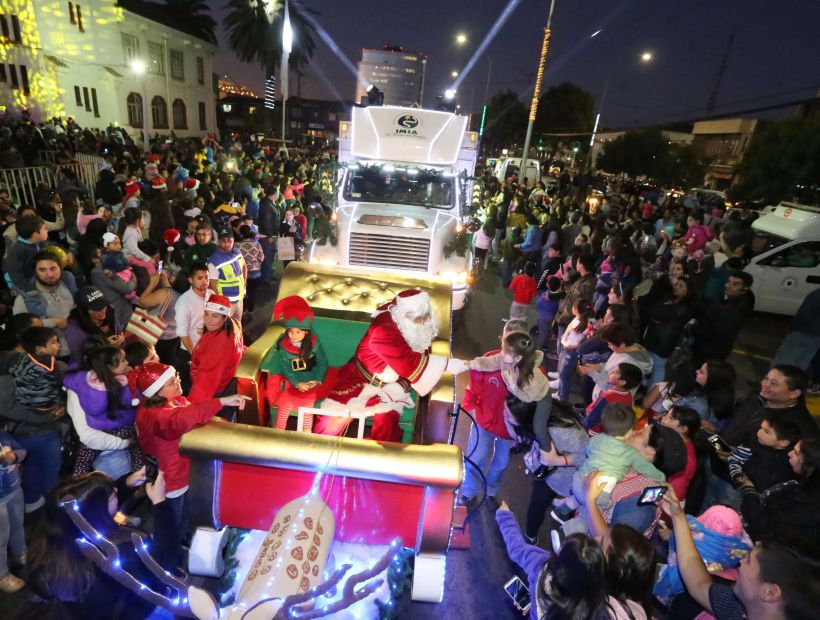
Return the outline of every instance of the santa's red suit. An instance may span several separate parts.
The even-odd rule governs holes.
[[[407,343],[389,310],[395,305],[395,301],[380,307],[361,341],[353,358],[340,368],[337,379],[328,396],[321,404],[321,409],[347,409],[353,412],[364,412],[374,415],[370,438],[374,440],[400,442],[402,437],[399,421],[401,411],[406,407],[413,407],[414,403],[409,393],[410,386],[420,396],[425,396],[435,387],[447,367],[448,358],[431,354],[429,350],[422,352],[414,351]],[[342,417],[319,416],[314,428],[315,432],[337,435],[343,433],[348,423],[348,418]],[[405,291],[402,295],[427,295],[418,291]]]

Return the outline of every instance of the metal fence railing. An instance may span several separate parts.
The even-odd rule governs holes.
[[[61,164],[8,169],[0,169],[0,186],[8,189],[13,201],[20,205],[31,206],[35,205],[35,194],[38,186],[43,183],[55,188],[58,180],[58,171],[62,170],[73,173],[81,184],[88,188],[90,199],[95,200],[94,189],[98,176],[97,164],[103,160],[99,156],[79,153],[73,156],[75,163]]]

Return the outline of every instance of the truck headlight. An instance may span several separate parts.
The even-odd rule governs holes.
[[[338,265],[338,261],[331,259],[323,259],[313,256],[310,261],[310,263],[328,266],[334,266]]]
[[[450,280],[453,286],[462,286],[468,284],[470,281],[470,272],[465,270],[460,271],[446,271],[440,272],[439,276],[440,275]]]

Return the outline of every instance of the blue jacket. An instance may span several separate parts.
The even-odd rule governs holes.
[[[525,237],[520,249],[521,252],[540,252],[542,247],[542,237],[540,228],[531,225],[527,227]]]

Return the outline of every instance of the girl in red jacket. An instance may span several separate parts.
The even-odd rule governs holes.
[[[245,349],[241,327],[237,321],[230,316],[231,304],[227,297],[219,295],[212,295],[205,304],[204,321],[204,332],[192,353],[191,372],[192,386],[188,397],[193,403],[206,400],[224,392],[236,374],[237,367]]]
[[[187,531],[187,517],[186,502],[190,465],[188,459],[179,454],[180,439],[186,432],[208,421],[225,406],[237,406],[241,409],[249,397],[237,395],[206,399],[197,403],[191,403],[182,393],[179,374],[173,367],[160,363],[150,362],[129,373],[128,379],[133,394],[142,394],[142,400],[136,398],[131,402],[137,407],[136,426],[143,453],[152,456],[158,461],[159,469],[163,471],[166,483],[166,496],[175,514],[182,535]]]

